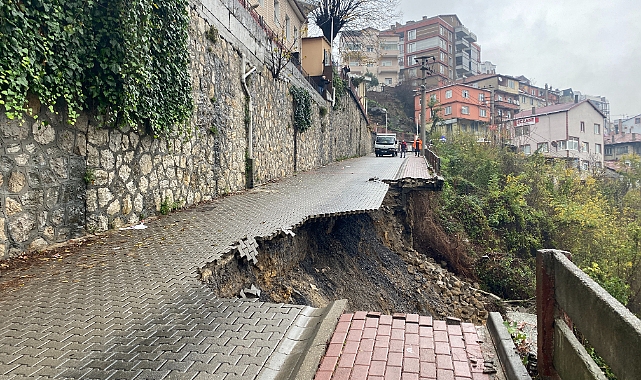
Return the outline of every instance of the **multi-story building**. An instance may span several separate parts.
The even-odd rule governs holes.
[[[454,133],[471,133],[482,138],[489,137],[488,130],[490,119],[490,105],[489,100],[491,93],[489,90],[477,88],[468,85],[460,84],[451,84],[442,87],[428,90],[426,94],[426,101],[433,99],[437,101],[438,106],[441,110],[440,115],[444,120],[441,124],[436,126],[437,130],[435,132],[439,135],[450,135]],[[420,120],[421,108],[421,95],[415,96],[415,120]],[[426,103],[426,130],[429,131],[432,123],[430,110]]]
[[[496,65],[493,64],[489,61],[485,61],[480,64],[480,74],[496,74]]]
[[[544,89],[533,85],[529,79],[524,76],[520,76],[516,78],[519,82],[519,100],[520,110],[527,110],[536,107],[538,108],[559,103],[560,93],[554,90],[546,84]]]
[[[519,91],[519,82],[517,78],[509,76],[497,74],[481,74],[460,80],[459,83],[466,84],[476,88],[485,89],[490,91],[489,104],[491,113],[490,128],[496,135],[492,138],[500,137],[503,142],[506,137],[506,132],[511,126],[511,121],[520,110]]]
[[[606,97],[587,95],[583,94],[579,91],[573,91],[572,88],[560,91],[561,98],[560,96],[560,103],[570,103],[583,101],[588,100],[591,102],[604,114],[605,124],[608,125],[610,121],[610,109],[609,102]]]
[[[603,126],[604,114],[588,100],[583,102],[558,104],[521,112],[511,120],[509,129],[510,143],[516,147],[525,154],[531,154],[538,151],[548,157],[565,159],[572,162],[575,166],[586,170],[595,167],[603,167],[603,146],[604,142],[603,133]]]
[[[641,134],[634,132],[630,132],[628,133],[612,133],[604,138],[605,149],[604,152],[604,160],[609,161],[619,161],[624,155],[634,154],[641,155]]]
[[[404,24],[397,23],[390,30],[400,34],[403,45],[401,52],[403,59],[403,65],[401,72],[402,79],[411,81],[413,85],[418,85],[422,76],[421,67],[421,57],[431,57],[430,66],[432,73],[426,80],[426,85],[433,88],[452,82],[458,79],[479,74],[480,70],[479,66],[481,47],[476,43],[477,39],[476,35],[468,30],[461,22],[456,15],[442,15],[429,18],[425,16],[420,21],[408,21]]]
[[[609,134],[630,133],[634,133],[641,134],[641,114],[632,117],[614,120],[612,124],[612,129]]]
[[[266,27],[273,33],[272,38],[276,39],[286,48],[294,52],[302,51],[301,38],[306,36],[305,32],[307,29],[308,15],[316,6],[307,1],[291,0],[248,0],[253,14],[261,26]]]
[[[400,65],[399,61],[400,53],[400,38],[399,34],[389,31],[379,31],[373,28],[368,28],[358,31],[346,31],[342,33],[340,45],[341,57],[343,63],[349,66],[352,74],[359,75],[371,74],[378,80],[379,86],[372,89],[379,90],[384,86],[396,86],[399,82]]]

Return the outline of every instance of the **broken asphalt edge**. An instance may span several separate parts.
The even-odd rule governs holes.
[[[329,342],[334,332],[339,319],[343,313],[347,306],[347,299],[341,299],[333,302],[327,306],[325,315],[319,326],[313,339],[309,342],[304,354],[299,363],[298,368],[291,373],[291,379],[304,380],[312,380],[315,376],[321,360],[326,351],[328,342]]]
[[[517,353],[512,339],[507,329],[503,323],[503,319],[499,312],[490,312],[487,322],[487,326],[493,341],[502,366],[504,370],[507,380],[531,380],[531,378],[522,362],[520,357]]]

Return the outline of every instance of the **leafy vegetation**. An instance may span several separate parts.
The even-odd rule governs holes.
[[[301,87],[291,86],[290,91],[293,97],[294,103],[294,127],[300,132],[304,132],[312,126],[312,115],[311,96],[307,90]]]
[[[575,263],[623,304],[639,304],[639,271],[635,270],[641,262],[641,158],[628,157],[629,165],[621,180],[608,178],[598,172],[592,173],[569,167],[565,162],[549,160],[539,154],[527,156],[485,144],[478,144],[471,138],[460,137],[445,143],[436,143],[446,181],[440,200],[442,225],[450,234],[463,234],[476,249],[476,273],[484,288],[506,298],[526,299],[534,296],[534,259],[537,249],[552,248],[570,251]]]
[[[0,102],[10,119],[21,118],[24,112],[32,113],[27,104],[28,96],[35,96],[53,113],[65,108],[69,123],[74,123],[80,111],[96,109],[104,125],[117,127],[126,126],[146,128],[156,136],[169,136],[177,132],[186,132],[186,125],[192,110],[191,87],[188,69],[187,28],[189,22],[185,0],[170,0],[159,2],[144,0],[132,3],[124,0],[11,0],[0,3],[0,81]]]

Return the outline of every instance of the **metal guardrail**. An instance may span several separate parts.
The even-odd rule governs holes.
[[[428,148],[425,149],[425,153],[424,155],[430,167],[435,173],[436,175],[440,175],[441,171],[440,157],[437,156],[433,151]]]
[[[575,327],[610,367],[619,380],[629,380],[638,379],[641,374],[641,321],[570,261],[568,252],[556,250],[540,250],[537,255],[536,282],[537,321],[538,339],[538,371],[542,379],[605,379],[604,375],[572,332]]]

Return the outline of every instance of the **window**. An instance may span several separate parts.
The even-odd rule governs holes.
[[[559,141],[558,142],[558,150],[566,150],[567,148],[567,144],[565,140],[561,140]]]
[[[601,144],[595,144],[595,153],[597,154],[601,154],[602,152],[602,148]]]
[[[628,146],[620,146],[615,148],[617,149],[615,150],[617,155],[623,154],[627,154],[628,152]]]
[[[585,132],[585,124],[582,120],[580,123],[580,130],[581,132]]]
[[[503,101],[503,99],[502,95],[499,94],[498,97],[498,101]]]
[[[482,117],[486,117],[487,115],[486,109],[479,109],[479,115]]]
[[[525,154],[527,155],[531,154],[531,146],[528,144],[520,146],[520,150]]]
[[[582,161],[581,164],[582,170],[589,170],[589,162],[587,161]]]
[[[358,61],[350,61],[349,64],[350,67],[353,67],[360,66],[360,62]]]
[[[439,26],[440,35],[444,35],[445,31],[443,27],[444,26]]]
[[[408,66],[411,66],[416,64],[416,56],[414,55],[410,56],[408,56],[408,63],[407,61]]]
[[[549,151],[549,149],[548,142],[545,142],[541,143],[537,143],[537,151],[541,153],[548,153]]]
[[[635,118],[635,124],[641,124],[641,118]]]
[[[381,62],[381,66],[387,67],[392,66],[392,61],[390,60],[384,60]]]
[[[415,29],[413,30],[408,31],[408,38],[406,39],[411,40],[417,39],[416,38],[416,31]]]
[[[534,105],[534,99],[532,98],[530,98],[530,104],[533,105]]]
[[[601,134],[600,129],[600,124],[596,124],[595,122],[594,127],[594,134],[600,135]]]
[[[298,29],[299,28],[295,27],[293,28],[294,40],[296,43],[299,39],[299,34]]]
[[[407,53],[412,53],[416,51],[416,43],[408,43],[407,46],[407,50],[406,48]]]
[[[567,140],[567,150],[578,150],[579,148],[579,139],[576,137],[569,137],[571,138]]]
[[[446,99],[452,98],[452,90],[447,90],[445,94]]]
[[[587,153],[589,153],[589,143],[584,141],[584,142],[581,143],[581,151]]]
[[[450,115],[452,112],[451,106],[446,106],[445,109],[445,115]]]
[[[461,109],[461,113],[467,115],[469,114],[469,107],[467,106],[462,106]]]
[[[370,45],[369,44],[366,48],[366,51],[369,52],[374,52],[374,47]]]
[[[440,52],[440,61],[442,62],[446,62],[446,56],[444,52]]]
[[[434,102],[437,100],[436,94],[432,94],[430,95],[430,99],[433,103]]]
[[[290,19],[288,15],[286,15],[285,18],[285,39],[288,40],[291,38],[290,31]]]
[[[515,87],[515,82],[512,80],[508,80],[508,87],[512,88],[513,90]]]
[[[463,90],[462,93],[462,97],[465,98],[469,98],[469,91],[467,90]]]
[[[612,147],[605,147],[605,155],[610,156],[613,154],[612,149]]]
[[[440,74],[444,74],[445,70],[445,67],[444,66],[439,64],[439,70]]]
[[[479,93],[479,97],[478,97],[480,102],[483,102],[485,100],[484,95],[483,93]]]
[[[279,0],[274,0],[274,21],[276,24],[280,24],[279,17],[280,17]]]
[[[392,85],[393,83],[393,82],[392,78],[385,78],[385,84],[388,85]]]

